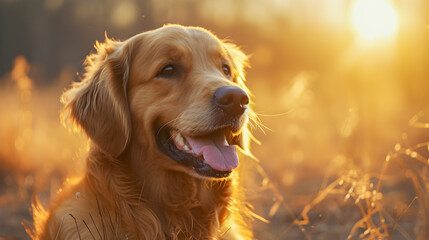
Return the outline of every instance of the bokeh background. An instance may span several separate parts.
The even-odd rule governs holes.
[[[209,29],[221,38],[233,40],[250,58],[251,68],[247,70],[247,84],[253,95],[254,106],[261,123],[254,126],[254,134],[262,145],[253,144],[253,153],[258,160],[243,158],[241,165],[245,190],[249,203],[253,205],[252,217],[256,238],[265,239],[429,239],[428,157],[429,125],[429,1],[423,0],[217,0],[90,0],[0,0],[0,239],[28,239],[22,223],[30,219],[29,207],[36,194],[45,205],[59,191],[62,183],[82,172],[88,142],[82,134],[70,132],[60,124],[61,107],[59,100],[61,93],[73,81],[79,81],[85,56],[91,51],[96,40],[103,41],[106,36],[124,40],[140,32],[156,28],[168,23],[199,26]]]

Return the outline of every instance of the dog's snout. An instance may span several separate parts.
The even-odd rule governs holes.
[[[242,89],[238,87],[232,86],[225,86],[217,89],[214,94],[214,103],[226,113],[232,116],[242,115],[249,103],[249,98],[246,92]]]

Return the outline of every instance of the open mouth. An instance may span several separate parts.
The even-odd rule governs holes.
[[[238,165],[238,161],[237,150],[235,145],[236,139],[233,135],[232,128],[229,127],[217,129],[211,132],[195,136],[188,136],[181,133],[177,130],[167,126],[164,126],[155,133],[156,140],[159,150],[177,162],[185,166],[192,167],[200,176],[215,178],[223,178],[228,177],[231,173]]]

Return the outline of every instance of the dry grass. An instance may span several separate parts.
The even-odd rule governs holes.
[[[256,167],[262,179],[262,188],[257,191],[271,192],[273,204],[266,210],[268,218],[278,221],[278,218],[273,218],[280,209],[284,208],[282,212],[284,225],[277,235],[269,238],[282,239],[410,239],[427,239],[429,235],[429,198],[428,194],[429,186],[429,142],[424,142],[412,144],[406,133],[403,133],[401,143],[394,145],[393,150],[387,154],[384,164],[379,171],[373,172],[365,171],[354,165],[331,175],[325,175],[320,189],[314,197],[306,196],[303,200],[308,203],[302,205],[302,211],[298,214],[296,209],[286,202],[285,197],[258,163]],[[422,131],[429,128],[429,124],[422,119],[429,118],[426,112],[422,111],[410,119],[409,124],[412,130]],[[279,226],[279,222],[270,222],[272,225]]]
[[[0,222],[0,237],[12,236],[19,239],[28,238],[22,225],[24,219],[29,220],[31,201],[37,195],[44,204],[59,191],[63,181],[66,181],[68,176],[76,175],[83,169],[82,159],[85,154],[87,141],[82,135],[70,133],[59,121],[60,106],[59,99],[65,81],[69,82],[73,79],[74,72],[65,69],[57,81],[49,86],[35,86],[34,80],[29,77],[32,68],[23,56],[16,58],[13,70],[1,80],[0,94],[2,103],[0,110],[0,133],[1,138],[0,153],[0,214],[3,218]]]

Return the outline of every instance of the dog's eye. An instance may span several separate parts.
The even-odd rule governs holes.
[[[166,66],[158,73],[157,77],[162,78],[169,78],[177,76],[178,71],[177,71],[176,67],[170,64]]]
[[[223,64],[222,66],[222,70],[225,75],[225,76],[230,77],[231,77],[231,72],[230,68],[227,64]]]

